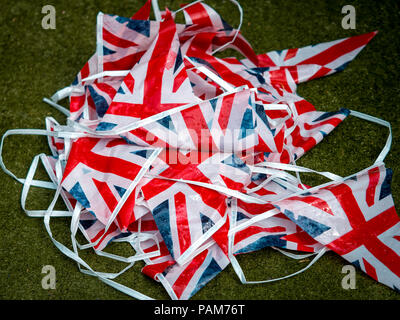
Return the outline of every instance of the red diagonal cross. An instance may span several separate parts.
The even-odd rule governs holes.
[[[73,143],[65,170],[63,180],[68,176],[79,163],[82,163],[95,170],[105,173],[112,173],[128,179],[133,180],[140,170],[140,166],[134,163],[115,157],[102,155],[92,152],[92,150],[101,139],[96,138],[80,138]]]
[[[395,251],[380,241],[378,236],[400,222],[400,220],[395,210],[394,206],[384,211],[368,221],[367,222],[354,196],[351,188],[345,184],[340,185],[328,188],[335,196],[346,214],[353,229],[327,245],[326,246],[342,256],[350,252],[363,245],[379,260],[395,274],[400,277],[400,257]]]

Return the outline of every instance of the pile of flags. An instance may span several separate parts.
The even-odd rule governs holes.
[[[26,131],[10,130],[3,138],[10,134],[42,134],[47,136],[52,155],[37,155],[25,179],[16,178],[1,162],[3,169],[23,184],[23,208],[29,215],[43,217],[48,232],[56,246],[66,255],[78,262],[81,271],[94,276],[133,297],[143,299],[148,297],[115,281],[116,277],[142,259],[145,263],[142,273],[162,283],[172,299],[189,299],[231,263],[243,283],[255,283],[246,279],[235,256],[271,247],[293,258],[315,257],[306,268],[293,274],[257,282],[269,282],[295,275],[309,267],[326,251],[332,250],[376,280],[396,290],[400,289],[400,220],[395,210],[390,188],[392,173],[382,162],[390,147],[391,137],[376,162],[367,168],[346,178],[327,172],[318,172],[296,165],[296,161],[317,144],[351,114],[390,127],[385,121],[345,109],[332,112],[321,112],[295,92],[298,84],[343,70],[374,36],[375,32],[305,47],[256,54],[249,43],[238,30],[233,28],[213,9],[201,1],[191,3],[174,12],[167,10],[160,12],[153,1],[156,19],[150,20],[151,0],[130,18],[99,13],[97,19],[97,51],[82,68],[73,83],[46,101],[68,115],[67,125],[61,125],[51,117],[46,118],[46,130]],[[79,251],[90,248],[100,255],[128,263],[120,273],[99,273],[79,257]],[[25,199],[30,186],[40,186],[56,190],[56,195],[48,210],[33,212],[24,209]],[[49,223],[50,217],[71,216],[71,249],[53,238]],[[134,250],[133,256],[125,257],[103,251],[112,242],[127,242]],[[330,182],[312,187],[301,183],[301,172],[314,172],[328,178]],[[52,182],[34,180],[33,175],[40,160],[45,167]],[[244,58],[220,58],[215,54],[228,48],[238,51]],[[65,201],[67,211],[55,211],[54,205],[59,195]],[[57,101],[69,96],[70,110],[57,105]],[[87,238],[87,244],[77,243],[76,236],[78,230]],[[182,10],[186,24],[175,23],[175,17]]]

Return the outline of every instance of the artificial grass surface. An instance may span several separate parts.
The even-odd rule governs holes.
[[[341,9],[349,1],[283,1],[241,0],[244,16],[242,32],[257,53],[280,49],[300,47],[378,30],[378,34],[343,72],[299,85],[298,93],[316,106],[317,110],[334,111],[343,107],[363,112],[391,122],[393,133],[392,149],[385,162],[394,172],[392,186],[393,198],[398,209],[400,198],[399,176],[400,172],[400,124],[397,115],[397,103],[400,99],[398,55],[400,51],[399,26],[400,9],[397,1],[351,1],[356,10],[356,30],[344,30],[341,26],[342,14]],[[15,128],[44,128],[44,118],[51,115],[61,123],[65,123],[65,117],[41,101],[43,97],[49,97],[57,90],[71,83],[77,73],[95,50],[95,36],[96,16],[99,11],[128,17],[140,7],[143,1],[84,0],[80,1],[53,0],[39,1],[20,0],[15,2],[0,0],[0,57],[0,134]],[[75,262],[64,256],[52,243],[45,230],[42,220],[26,217],[20,206],[21,185],[0,171],[0,299],[131,299],[93,277],[80,273]],[[330,251],[307,271],[295,277],[274,283],[258,285],[241,285],[231,265],[195,295],[192,299],[400,299],[399,294],[358,271],[355,290],[344,290],[341,285],[342,267],[349,263]],[[303,157],[298,164],[322,171],[329,171],[344,176],[354,173],[372,164],[386,141],[387,129],[350,117],[320,144]],[[249,280],[265,279],[291,273],[305,266],[306,261],[291,260],[272,250],[267,249],[244,255],[238,258]],[[33,136],[7,137],[3,157],[6,164],[18,177],[24,177],[33,156],[42,152],[49,154],[46,138]],[[140,273],[142,265],[139,261],[134,268],[116,280],[154,298],[169,299],[163,287]],[[116,272],[124,266],[114,261],[96,256],[93,252],[82,252],[83,258],[98,271]],[[239,15],[234,5],[227,1],[209,0],[210,4],[233,26],[237,26]],[[52,198],[52,193],[33,188],[27,202],[29,209],[46,209]],[[70,243],[68,219],[52,219],[52,227],[55,238],[65,244]],[[42,6],[50,4],[56,8],[56,30],[45,30],[41,28]],[[56,268],[57,286],[55,290],[44,290],[41,286],[43,265],[52,265]],[[306,184],[315,185],[324,182],[314,175],[303,177]],[[174,11],[181,1],[160,1],[160,9],[167,5]],[[127,253],[126,247],[114,246],[114,252]],[[45,178],[44,172],[38,172],[37,178]]]

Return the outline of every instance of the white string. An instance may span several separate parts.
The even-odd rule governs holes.
[[[392,131],[391,126],[389,122],[372,116],[367,114],[352,110],[350,110],[350,115],[372,122],[373,122],[386,127],[389,129],[389,134],[384,147],[383,148],[381,152],[378,156],[374,163],[376,164],[384,161],[391,148],[392,138]]]
[[[64,115],[69,116],[70,116],[70,111],[64,107],[47,98],[43,98],[43,101],[51,106],[55,108],[64,114]]]
[[[238,1],[234,0],[229,0],[237,6],[240,14],[240,21],[235,34],[231,41],[228,42],[213,51],[212,52],[211,54],[213,55],[228,46],[235,41],[240,31],[242,25],[243,19],[243,10],[241,6]]]
[[[305,271],[313,265],[327,250],[325,247],[321,249],[312,261],[305,267],[298,271],[288,275],[282,277],[271,279],[255,281],[250,281],[246,280],[244,273],[233,252],[234,242],[235,233],[245,228],[247,225],[243,227],[246,222],[236,227],[237,207],[237,202],[235,198],[231,203],[232,209],[230,215],[230,223],[231,227],[228,234],[228,256],[231,262],[235,272],[238,276],[240,280],[243,284],[259,284],[273,282],[289,278],[301,273]],[[258,220],[265,219],[274,215],[273,209],[261,215],[265,216]],[[257,220],[257,216],[255,216],[253,222]]]
[[[160,21],[161,19],[161,15],[159,7],[158,2],[157,0],[152,0],[152,6],[155,18],[156,21]]]

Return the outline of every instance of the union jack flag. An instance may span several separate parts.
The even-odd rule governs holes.
[[[62,184],[63,188],[69,192],[86,209],[94,214],[99,221],[106,225],[118,203],[139,173],[154,150],[135,146],[129,144],[122,139],[79,138],[73,143],[65,169]],[[118,213],[116,221],[119,227],[122,231],[126,231],[127,226],[141,216],[136,216],[133,210],[138,190],[134,190],[129,196],[124,205]]]
[[[357,266],[374,279],[396,290],[400,289],[400,220],[395,209],[390,186],[393,172],[382,164],[365,170],[341,183],[332,183],[320,189],[273,203],[282,212],[317,241],[340,255],[345,259]]]

